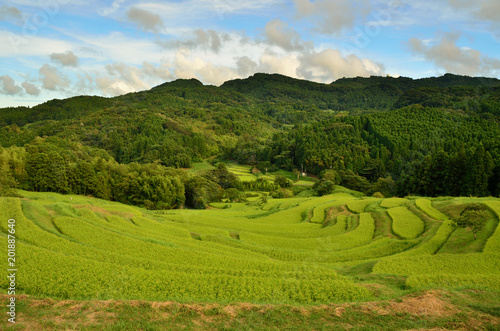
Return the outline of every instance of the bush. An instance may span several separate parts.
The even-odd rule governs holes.
[[[280,174],[277,174],[274,181],[277,184],[282,188],[288,188],[292,187],[292,181]]]
[[[284,189],[282,188],[276,191],[272,192],[271,191],[271,196],[276,199],[283,198],[290,198],[294,196],[292,191],[290,190]]]
[[[185,185],[186,204],[190,206],[198,209],[202,209],[206,208],[207,204],[211,202],[217,202],[221,201],[222,197],[223,191],[219,185],[203,177],[198,176],[194,176],[187,181]]]
[[[318,194],[321,196],[330,194],[334,191],[335,187],[335,185],[332,181],[328,180],[324,181],[322,181],[317,187]]]
[[[371,189],[371,185],[368,180],[364,177],[354,173],[352,170],[349,170],[340,172],[339,173],[341,181],[340,184],[341,185],[350,189],[362,192],[367,192]]]
[[[476,233],[483,229],[486,223],[487,215],[485,210],[469,209],[462,211],[460,216],[455,222],[458,227],[469,228],[473,233],[475,240],[476,238]]]
[[[230,201],[228,202],[246,202],[246,195],[235,188],[229,188],[224,191],[224,198],[228,200]]]

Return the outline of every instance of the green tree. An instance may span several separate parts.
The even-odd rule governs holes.
[[[316,189],[319,195],[321,195],[321,196],[330,194],[334,191],[335,187],[335,185],[332,181],[328,180],[324,180],[326,181],[321,181],[319,185],[318,185]]]
[[[289,188],[293,185],[292,184],[291,180],[280,174],[277,174],[275,177],[274,182],[280,186],[282,188]]]
[[[28,177],[33,189],[36,191],[49,191],[61,193],[66,193],[70,190],[67,171],[68,167],[68,162],[61,155],[54,151],[50,151],[46,153],[42,152],[28,150],[26,165],[26,170]]]
[[[228,171],[225,163],[218,163],[217,168],[206,172],[201,175],[207,179],[218,184],[222,189],[226,189],[231,188],[241,189],[242,187],[240,179],[234,174]]]
[[[71,187],[73,192],[77,194],[84,194],[82,195],[92,194],[96,191],[97,187],[97,178],[93,166],[90,162],[86,161],[79,161],[69,172],[69,178]]]
[[[484,145],[480,144],[476,148],[471,158],[469,158],[466,180],[466,191],[468,195],[477,196],[486,196],[491,194],[488,190],[489,183],[489,179],[493,174],[494,164],[490,153],[485,150]]]
[[[386,177],[388,178],[379,178],[373,185],[371,190],[373,193],[378,192],[384,196],[385,197],[389,197],[394,196],[396,185],[394,181],[391,177]]]
[[[340,182],[340,177],[337,171],[329,169],[321,172],[319,178],[324,181],[329,181],[336,185]]]
[[[483,229],[486,223],[487,217],[486,207],[483,205],[478,203],[474,203],[467,206],[461,213],[459,218],[454,221],[458,227],[467,228],[471,230],[474,236],[474,239],[476,239],[476,234]]]
[[[0,196],[10,196],[15,195],[14,192],[13,187],[14,189],[17,185],[17,184],[13,176],[12,176],[10,168],[8,164],[4,159],[0,158]]]
[[[371,185],[366,178],[356,174],[351,170],[347,170],[347,171],[340,172],[341,183],[340,184],[350,189],[362,192],[367,192],[371,189]]]
[[[224,191],[223,197],[231,202],[245,202],[246,200],[245,194],[241,192],[235,188],[229,188]]]
[[[207,207],[210,202],[217,202],[221,201],[223,195],[223,191],[221,187],[216,183],[207,179],[207,178],[199,176],[193,176],[187,180],[185,184],[185,188],[186,204],[191,207],[198,209],[203,209]]]

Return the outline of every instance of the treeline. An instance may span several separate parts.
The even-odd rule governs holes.
[[[143,206],[152,209],[164,209],[177,208],[183,206],[185,202],[184,185],[183,179],[186,175],[181,171],[167,168],[157,164],[144,164],[132,163],[127,165],[118,163],[103,150],[98,150],[53,137],[45,139],[39,138],[24,147],[1,148],[0,164],[3,171],[0,177],[3,195],[9,194],[9,188],[18,188],[26,190],[90,195],[99,198],[130,204]]]
[[[240,140],[239,145],[227,152],[226,157],[236,159],[242,163],[251,163],[253,159],[259,168],[274,171],[278,169],[297,170],[319,175],[326,170],[335,171],[338,175],[334,183],[369,194],[380,190],[381,183],[394,183],[389,185],[392,189],[383,188],[383,191],[402,196],[412,194],[428,196],[448,195],[453,196],[477,196],[500,195],[500,132],[499,121],[486,119],[479,115],[466,115],[438,109],[413,106],[394,111],[360,116],[345,117],[308,125],[298,125],[286,132],[274,135],[265,145],[258,145],[254,139]]]
[[[490,153],[484,149],[483,143],[472,149],[466,151],[463,146],[456,152],[448,153],[442,150],[426,156],[422,161],[416,165],[415,169],[410,175],[406,175],[401,178],[398,191],[401,195],[414,194],[425,196],[483,196],[500,195],[500,181],[499,177],[500,173],[498,168],[495,169],[495,163]]]
[[[198,208],[205,208],[212,202],[228,201],[233,202],[245,202],[247,197],[244,191],[276,191],[281,187],[274,183],[261,179],[251,182],[241,182],[238,177],[228,171],[224,163],[220,163],[215,169],[204,171],[196,175],[190,175],[184,170],[163,166],[158,162],[142,164],[138,163],[121,164],[115,161],[106,151],[81,145],[54,137],[44,139],[39,137],[24,147],[0,148],[0,196],[9,196],[16,195],[15,188],[33,191],[43,191],[67,194],[78,194],[140,206],[150,209],[170,209],[187,207]]]

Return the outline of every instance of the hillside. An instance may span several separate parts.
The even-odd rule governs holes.
[[[117,323],[116,316],[138,304],[144,312],[144,316],[134,313],[124,318],[132,329],[149,322],[149,329],[162,328],[155,321],[168,321],[182,326],[197,320],[202,325],[218,328],[225,324],[234,326],[235,318],[251,321],[254,309],[276,315],[275,322],[257,317],[258,322],[292,326],[304,319],[320,324],[327,320],[344,325],[374,323],[382,329],[429,327],[454,328],[457,317],[466,329],[498,328],[498,296],[500,276],[499,238],[500,199],[490,198],[358,198],[340,186],[333,194],[314,198],[273,199],[263,202],[257,197],[248,203],[213,203],[210,210],[153,211],[83,196],[19,191],[23,198],[0,198],[0,218],[15,220],[15,235],[18,302],[31,302],[18,307],[19,326],[38,325],[44,329],[77,328]],[[455,227],[451,220],[473,202],[486,207],[487,222],[475,240],[470,230]],[[0,240],[7,246],[7,234],[13,228],[2,221]],[[35,305],[49,314],[35,321]],[[83,314],[77,319],[73,309],[84,306]],[[4,276],[0,281],[4,289],[8,287],[8,279]],[[213,314],[219,316],[214,320],[198,320]],[[100,305],[105,306],[105,311],[97,312]],[[155,307],[167,314],[158,315]]]
[[[260,74],[218,86],[205,86],[195,79],[169,82],[149,90],[111,98],[85,96],[50,101],[32,108],[1,108],[0,112],[0,239],[16,260],[4,260],[4,270],[16,267],[16,296],[3,291],[0,298],[6,304],[16,298],[17,329],[164,329],[165,325],[190,329],[238,329],[250,325],[258,329],[303,329],[304,323],[319,330],[326,327],[396,329],[497,329],[499,324],[500,260],[499,250],[500,226],[500,93],[499,80],[448,75],[421,80],[385,77],[342,79],[331,84],[321,84],[275,75]],[[11,278],[0,278],[3,290],[13,285]]]
[[[209,159],[213,163],[230,160],[254,166],[257,172],[303,171],[316,177],[327,170],[336,172],[330,181],[369,194],[381,191],[385,196],[415,194],[426,195],[477,196],[500,195],[500,112],[500,81],[492,78],[476,78],[452,75],[414,80],[409,78],[378,77],[341,79],[330,84],[320,84],[279,75],[257,74],[246,79],[229,81],[220,87],[206,86],[194,79],[164,83],[150,90],[109,98],[83,96],[60,100],[52,100],[32,108],[6,108],[0,110],[0,167],[4,170],[0,178],[4,192],[10,187],[32,190],[44,190],[66,193],[91,194],[98,197],[145,206],[144,200],[164,199],[149,206],[179,207],[190,198],[189,193],[175,203],[169,197],[175,189],[166,189],[161,195],[149,193],[147,187],[156,175],[168,177],[170,182],[181,191],[189,185],[187,175],[169,168],[190,168],[195,164]],[[144,196],[131,201],[127,195],[135,187],[143,187]],[[45,172],[50,170],[58,175],[48,180]],[[207,177],[209,186],[221,184]],[[86,187],[82,183],[105,183],[100,187],[90,184]],[[118,185],[131,177],[129,186]],[[459,183],[452,183],[451,178],[460,178]]]

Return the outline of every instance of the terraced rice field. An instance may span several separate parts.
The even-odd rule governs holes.
[[[25,198],[0,198],[1,244],[7,246],[8,219],[16,219],[17,246],[18,288],[27,294],[77,299],[172,300],[180,301],[315,304],[373,299],[374,291],[341,271],[359,265],[371,265],[368,274],[403,277],[408,289],[434,286],[482,288],[493,291],[499,290],[500,272],[500,199],[480,199],[489,209],[488,227],[477,244],[462,254],[439,253],[443,245],[450,245],[449,238],[456,230],[445,209],[431,199],[416,198],[394,199],[358,198],[345,192],[319,197],[284,199],[269,199],[268,204],[234,203],[228,208],[212,208],[208,210],[188,210],[150,211],[97,199],[44,193],[22,192]],[[448,201],[451,206],[464,204],[460,199]],[[3,288],[7,287],[8,278],[2,277],[0,283]],[[4,259],[4,270],[8,268]]]

